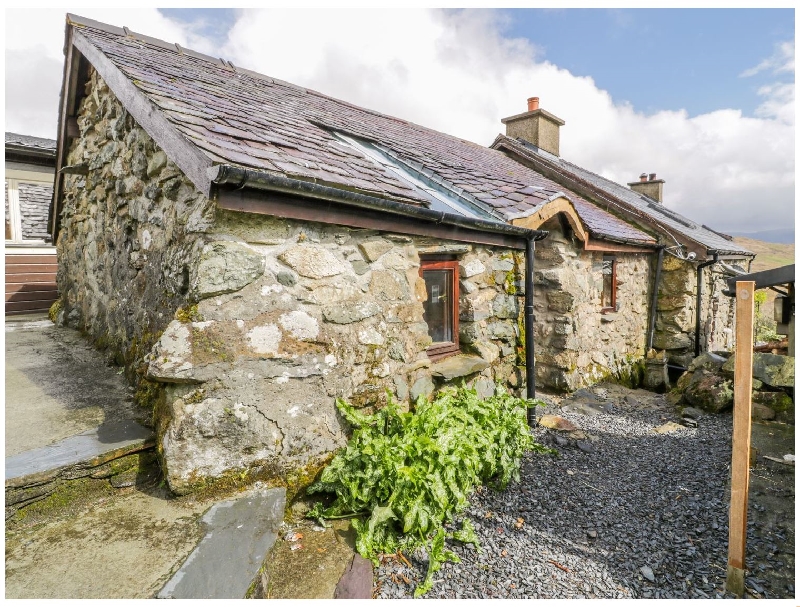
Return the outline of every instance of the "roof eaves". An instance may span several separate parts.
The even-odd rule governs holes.
[[[573,179],[584,182],[586,186],[595,191],[599,189],[606,195],[612,197],[631,212],[642,212],[663,231],[674,238],[667,226],[663,226],[653,214],[645,210],[632,208],[628,202],[620,198],[598,184],[586,181],[568,167],[574,167],[579,170],[590,174],[598,181],[607,183],[611,186],[622,188],[624,187],[597,174],[567,161],[559,157],[554,157],[561,165],[568,165],[563,167]],[[727,240],[731,240],[727,236],[705,226],[699,226],[694,222],[667,208],[661,203],[642,193],[628,190],[629,196],[636,196],[648,205],[649,209],[666,215],[673,221],[685,226],[687,229],[699,231],[703,229]],[[754,256],[753,253],[743,247],[725,251],[700,240],[694,236],[678,230],[679,234],[684,238],[706,249],[708,254],[718,253],[727,255]],[[536,158],[545,162],[552,167],[552,161],[548,158],[549,154],[526,142],[514,140],[500,134],[492,145],[498,147],[509,142],[521,147],[523,151],[531,151]],[[530,158],[530,153],[525,156]],[[552,168],[557,171],[557,166]]]
[[[533,153],[524,146],[514,140],[500,134],[492,145],[494,149],[506,148],[509,152],[522,156],[530,161],[543,163],[551,170],[568,180],[574,181],[577,185],[594,192],[596,196],[617,207],[626,214],[638,215],[647,222],[654,224],[657,229],[677,242],[679,242],[671,230],[648,213],[644,213],[630,204],[614,195],[583,179],[577,175],[549,162],[539,154]],[[707,245],[680,231],[680,236],[686,240],[707,251],[710,255],[714,251]]]

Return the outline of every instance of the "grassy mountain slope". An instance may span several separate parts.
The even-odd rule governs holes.
[[[795,259],[795,244],[783,244],[773,243],[742,237],[734,237],[734,242],[748,249],[757,254],[757,255],[751,266],[751,271],[755,272],[793,264]]]

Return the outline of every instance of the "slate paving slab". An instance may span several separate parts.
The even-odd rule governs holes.
[[[203,598],[222,599],[243,599],[275,541],[284,515],[286,497],[285,488],[257,489],[241,497],[215,504],[203,517],[201,523],[207,527],[205,535],[183,565],[158,594],[156,598],[199,599]]]
[[[49,445],[16,454],[5,459],[5,477],[7,481],[84,462],[109,452],[154,440],[153,432],[132,420],[121,420],[108,423]]]

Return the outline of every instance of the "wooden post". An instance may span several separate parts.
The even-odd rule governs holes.
[[[751,431],[753,334],[754,300],[755,283],[751,281],[736,282],[736,337],[733,425],[731,472],[731,497],[729,527],[729,543],[727,577],[727,590],[739,596],[743,596],[745,588],[745,549],[746,543]]]

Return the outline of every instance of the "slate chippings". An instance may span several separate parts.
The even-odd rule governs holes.
[[[653,431],[673,416],[666,406],[640,405],[629,398],[616,400],[605,412],[589,415],[552,410],[575,423],[583,434],[564,443],[565,434],[539,427],[534,430],[535,440],[558,449],[559,456],[525,455],[522,465],[521,481],[500,492],[482,487],[472,495],[468,509],[457,518],[472,520],[481,543],[480,551],[449,540],[448,545],[461,559],[461,563],[444,563],[425,598],[732,598],[724,589],[727,561],[728,497],[731,415],[703,415],[697,428],[682,428],[664,435]],[[385,555],[376,571],[375,598],[403,598],[412,596],[416,584],[424,579],[427,563],[425,554]],[[575,443],[588,441],[593,449],[583,450]]]

